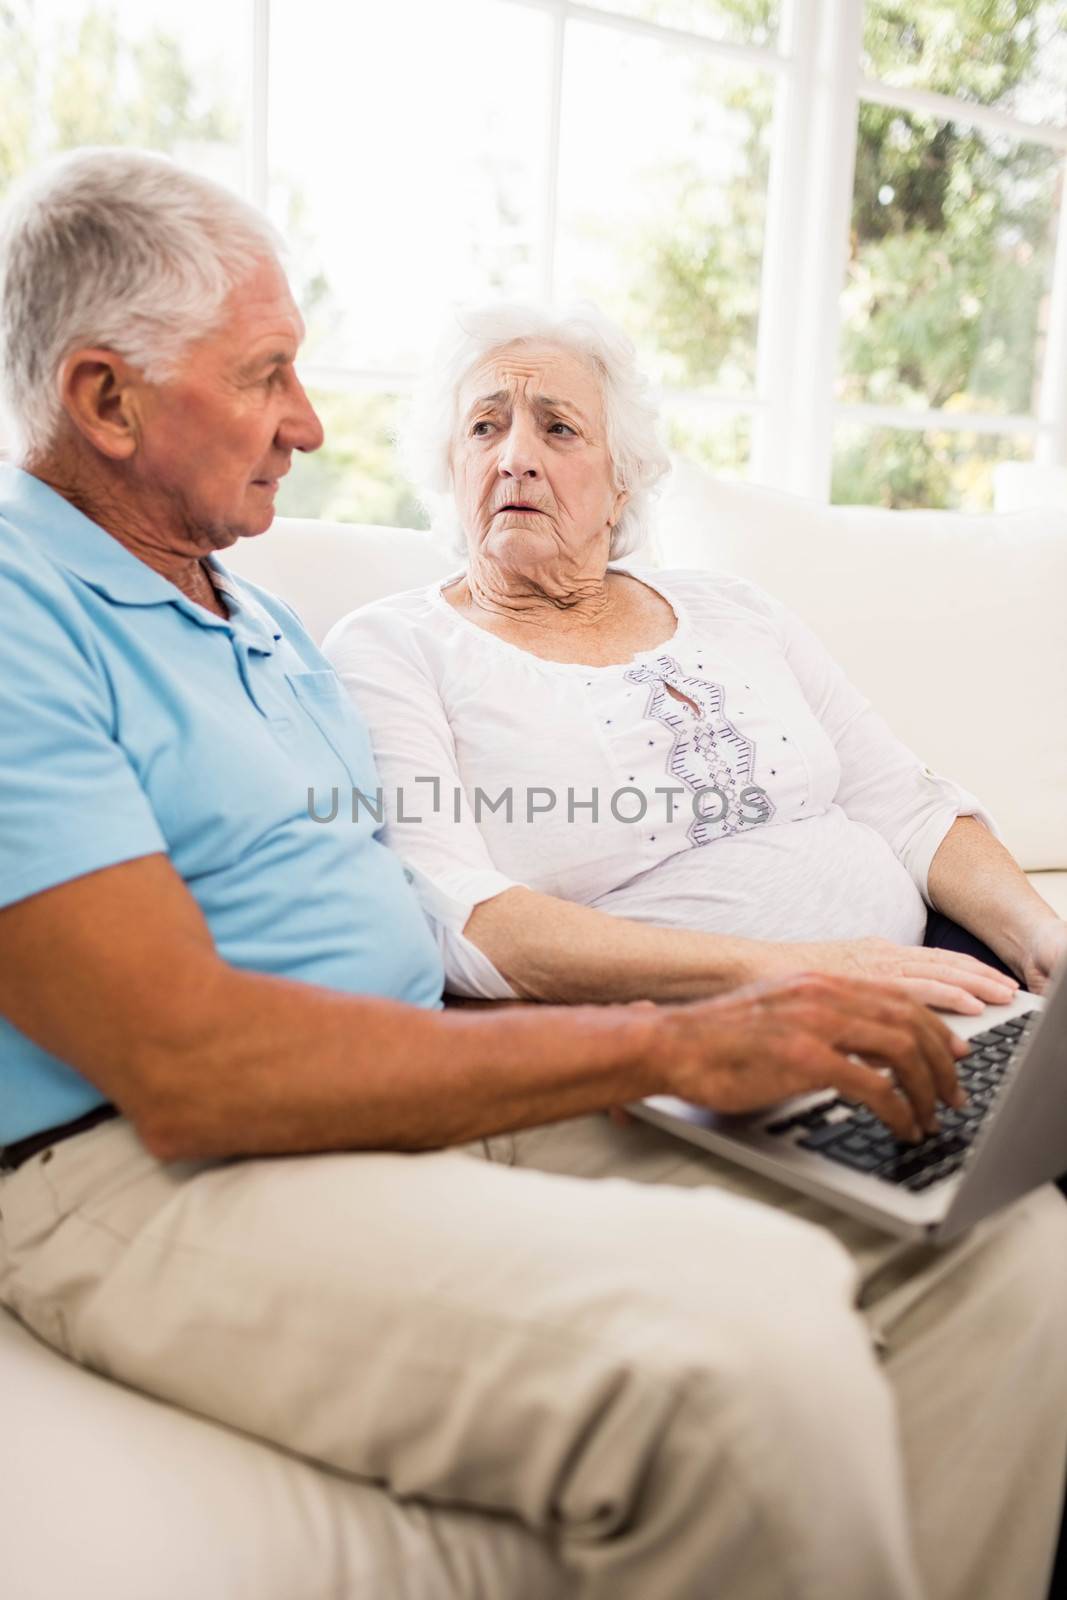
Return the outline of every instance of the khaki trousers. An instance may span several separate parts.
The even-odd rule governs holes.
[[[46,1152],[0,1182],[0,1298],[42,1336],[84,1365],[379,1486],[409,1535],[434,1539],[440,1584],[414,1589],[383,1547],[379,1595],[406,1600],[966,1600],[1042,1600],[1057,1526],[1067,1431],[1067,1209],[1054,1189],[1042,1189],[944,1252],[900,1244],[638,1124],[624,1129],[595,1116],[454,1151],[415,1155],[364,1153],[161,1167],[122,1122],[105,1125]]]

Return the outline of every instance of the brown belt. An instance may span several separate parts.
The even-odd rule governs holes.
[[[120,1113],[113,1104],[104,1104],[69,1122],[29,1136],[0,1149],[0,1171],[14,1171],[36,1154],[69,1138],[95,1127],[100,1124],[118,1117]]]

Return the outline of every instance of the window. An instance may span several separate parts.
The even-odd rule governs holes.
[[[727,471],[747,471],[757,399],[758,332],[772,114],[778,74],[776,0],[669,0],[580,8],[548,0],[405,0],[340,10],[323,0],[273,0],[270,7],[269,200],[276,219],[294,245],[296,276],[310,326],[306,359],[316,393],[330,394],[328,443],[309,472],[302,463],[281,489],[280,510],[327,516],[361,505],[364,515],[411,518],[415,508],[389,453],[355,434],[370,419],[373,439],[399,421],[406,394],[451,305],[487,298],[595,299],[625,324],[664,395],[670,439]],[[345,462],[363,461],[362,498]]]
[[[980,0],[866,0],[848,261],[842,297],[832,495],[837,500],[985,508],[992,504],[994,467],[1064,446],[1050,437],[1056,425],[1049,333],[1067,151],[1067,6],[1062,0],[1017,0],[1009,5]]]
[[[50,154],[84,145],[109,144],[142,146],[167,152],[191,168],[240,188],[246,123],[245,98],[232,66],[247,57],[247,21],[243,6],[214,6],[208,18],[180,0],[112,0],[100,5],[77,0],[0,0],[0,195],[15,176]]]
[[[310,0],[0,0],[0,193],[13,176],[53,150],[91,142],[162,148],[265,205],[290,241],[292,275],[309,325],[303,372],[327,426],[327,446],[284,481],[278,508],[286,513],[411,524],[420,515],[391,448],[407,395],[449,306],[486,297],[596,299],[629,329],[661,394],[670,444],[723,472],[845,502],[986,507],[1002,462],[1067,462],[1067,0],[429,0],[336,5]]]

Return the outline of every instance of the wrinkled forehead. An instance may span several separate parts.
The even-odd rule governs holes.
[[[603,402],[601,381],[592,364],[577,353],[546,341],[530,341],[508,344],[491,351],[469,371],[461,382],[457,397],[457,416],[462,419],[478,406],[487,403],[539,405],[547,404],[576,410],[587,423],[594,424],[602,420]]]
[[[201,343],[206,347],[212,347],[221,357],[240,358],[255,354],[262,345],[276,346],[292,355],[303,341],[306,331],[302,316],[293,296],[285,271],[279,262],[271,258],[265,258],[253,265],[247,277],[232,290],[223,304],[216,325]]]

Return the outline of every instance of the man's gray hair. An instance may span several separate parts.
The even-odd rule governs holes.
[[[657,414],[631,340],[597,308],[588,303],[561,310],[522,304],[495,305],[459,311],[416,394],[400,443],[403,460],[430,514],[432,526],[461,552],[466,547],[452,492],[450,459],[457,421],[459,389],[469,372],[492,352],[515,343],[546,342],[564,349],[586,362],[599,381],[602,396],[606,443],[613,466],[616,488],[626,490],[629,496],[613,531],[610,560],[631,553],[646,540],[655,486],[670,466],[657,432]]]
[[[18,458],[31,459],[52,446],[62,413],[58,383],[64,359],[80,346],[100,346],[123,356],[155,383],[173,376],[187,347],[213,330],[225,298],[265,258],[280,256],[281,240],[265,217],[221,185],[186,171],[161,155],[123,149],[93,148],[76,151],[50,162],[15,186],[0,217],[0,398]]]

